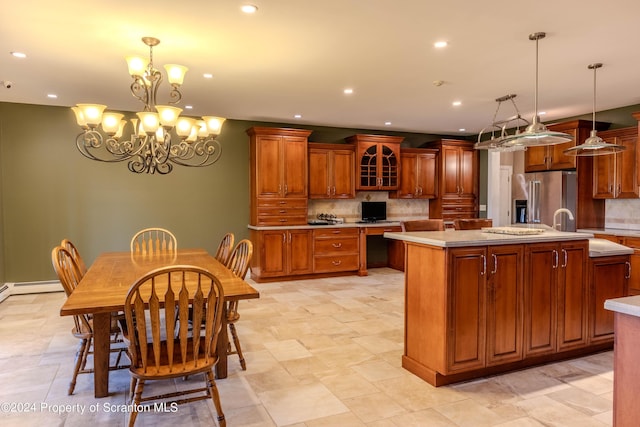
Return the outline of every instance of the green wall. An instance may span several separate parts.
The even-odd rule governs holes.
[[[130,239],[134,232],[145,227],[156,226],[171,229],[177,237],[179,247],[202,247],[213,253],[225,232],[233,232],[237,239],[248,237],[249,205],[249,139],[245,132],[251,125],[305,128],[314,130],[309,141],[343,142],[345,137],[358,133],[379,133],[406,136],[406,146],[415,146],[440,137],[436,135],[398,133],[355,129],[303,126],[288,124],[227,120],[219,138],[222,145],[222,157],[215,165],[204,168],[176,167],[168,176],[129,173],[126,163],[103,163],[87,159],[78,152],[74,142],[79,131],[70,108],[8,103],[0,103],[0,218],[1,222],[0,277],[2,282],[23,282],[55,279],[50,260],[51,250],[64,238],[72,239],[89,265],[100,252],[128,250]]]

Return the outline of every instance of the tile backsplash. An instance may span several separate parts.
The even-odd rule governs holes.
[[[640,199],[617,199],[615,200],[606,200],[605,209],[605,228],[626,229],[640,230]]]
[[[346,222],[354,222],[361,219],[361,201],[387,201],[387,218],[391,220],[416,219],[423,219],[428,218],[429,212],[429,204],[428,200],[396,199],[389,199],[387,192],[358,192],[355,199],[318,200],[314,199],[308,201],[308,214],[309,218],[315,218],[318,214],[323,213],[332,214],[339,218],[344,218]]]

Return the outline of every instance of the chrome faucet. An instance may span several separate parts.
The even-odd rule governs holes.
[[[569,209],[564,208],[560,208],[555,211],[553,217],[553,228],[557,230],[558,230],[561,225],[561,223],[557,222],[557,218],[560,213],[566,213],[568,216],[570,220],[574,220],[574,217],[572,213]]]

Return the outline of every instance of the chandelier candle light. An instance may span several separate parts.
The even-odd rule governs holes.
[[[114,162],[129,161],[128,166],[129,170],[136,173],[152,173],[167,174],[173,170],[174,165],[193,167],[209,166],[217,161],[221,154],[221,147],[217,138],[225,118],[204,115],[201,120],[180,116],[182,109],[171,105],[181,102],[182,95],[180,90],[187,68],[176,64],[168,64],[164,66],[170,86],[168,105],[156,105],[156,96],[163,79],[162,73],[153,66],[153,47],[161,43],[157,38],[145,37],[141,40],[149,47],[149,59],[134,57],[127,57],[129,72],[133,79],[130,89],[133,96],[144,104],[144,110],[136,113],[137,118],[131,119],[133,131],[129,139],[121,139],[126,122],[123,118],[124,114],[105,112],[106,106],[97,104],[78,104],[72,108],[75,114],[77,123],[83,130],[76,138],[76,144],[80,152],[87,158],[104,162]],[[178,142],[173,141],[172,132],[178,136]]]

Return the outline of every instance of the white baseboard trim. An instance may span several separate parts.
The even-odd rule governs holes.
[[[61,284],[58,280],[52,280],[48,281],[23,282],[11,283],[7,283],[0,285],[0,302],[11,295],[17,295],[52,292],[59,292],[64,290]],[[5,287],[7,288],[4,292],[2,291]],[[6,291],[6,296],[4,296]]]

